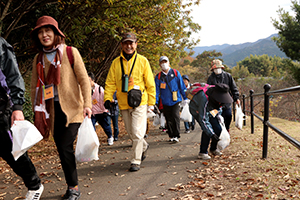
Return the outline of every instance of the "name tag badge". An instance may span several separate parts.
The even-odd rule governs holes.
[[[166,83],[161,83],[160,86],[161,89],[165,89],[166,87]]]
[[[44,87],[43,88],[44,92],[44,96],[45,100],[51,99],[54,98],[54,87],[51,83],[51,85],[47,85]]]
[[[218,113],[218,110],[214,109],[214,110],[209,111],[214,118]]]
[[[134,81],[133,77],[130,77],[128,81],[128,86],[133,86],[134,85]]]
[[[93,105],[97,104],[98,103],[96,99],[93,99],[92,101]]]

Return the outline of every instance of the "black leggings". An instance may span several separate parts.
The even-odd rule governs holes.
[[[73,145],[75,140],[77,136],[77,132],[80,125],[80,123],[70,123],[68,127],[65,126],[67,121],[66,116],[61,109],[59,102],[54,102],[55,109],[54,132],[54,140],[56,144],[59,155],[64,173],[66,181],[68,186],[74,186],[78,185],[78,179],[76,166],[76,162],[75,158]]]

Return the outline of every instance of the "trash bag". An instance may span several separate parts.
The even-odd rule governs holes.
[[[221,127],[222,127],[222,131],[219,137],[220,140],[219,140],[217,144],[217,148],[220,150],[224,150],[230,143],[230,135],[227,130],[224,123],[220,123]]]
[[[189,104],[186,103],[183,107],[180,117],[180,119],[184,121],[185,122],[192,122],[192,116],[189,111]]]
[[[154,112],[150,110],[150,111],[147,112],[147,118],[150,118],[155,117],[156,114]]]
[[[235,113],[236,118],[235,125],[238,129],[242,130],[244,117],[245,116],[243,112],[242,111],[241,106],[238,106],[236,103],[236,115]]]
[[[33,124],[26,120],[22,120],[24,121],[14,121],[14,123],[11,129],[11,130],[13,134],[13,143],[12,152],[11,152],[15,160],[16,160],[21,156],[29,149],[41,140],[43,139],[43,137],[36,127]]]
[[[161,127],[165,127],[166,121],[165,117],[163,113],[161,113],[160,118],[160,125]]]
[[[153,124],[154,126],[158,126],[160,123],[159,113],[158,115],[157,113],[154,117]]]
[[[86,162],[99,159],[98,154],[98,150],[100,145],[98,137],[95,131],[90,118],[86,117],[85,117],[84,121],[83,121],[78,130],[78,136],[75,151],[75,157],[78,162]]]

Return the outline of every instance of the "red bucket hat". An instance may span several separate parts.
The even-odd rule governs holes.
[[[41,17],[37,20],[35,28],[30,32],[31,37],[32,37],[35,31],[44,26],[48,25],[52,25],[57,31],[61,36],[65,38],[65,36],[62,32],[58,27],[58,22],[53,18],[49,16],[43,16]]]

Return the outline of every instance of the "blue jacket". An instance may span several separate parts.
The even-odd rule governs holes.
[[[198,121],[201,128],[204,133],[210,137],[212,137],[214,133],[215,134],[211,124],[209,120],[210,120],[211,117],[213,117],[211,113],[209,112],[210,110],[208,107],[208,101],[206,96],[204,92],[203,91],[199,91],[193,98],[190,102],[189,106],[189,110],[193,117]],[[218,108],[220,109],[217,109],[218,113],[215,117],[217,117],[217,115],[221,115],[222,111],[222,108]]]
[[[155,78],[156,90],[156,104],[160,103],[159,102],[159,96],[162,100],[162,104],[168,106],[172,106],[182,101],[182,97],[185,101],[187,98],[185,94],[186,88],[180,73],[177,69],[177,77],[175,74],[174,70],[172,69],[171,68],[166,76],[162,71],[160,77],[161,78],[158,78],[159,74],[157,74]],[[172,93],[173,91],[177,91],[177,101],[173,101],[173,97]]]

